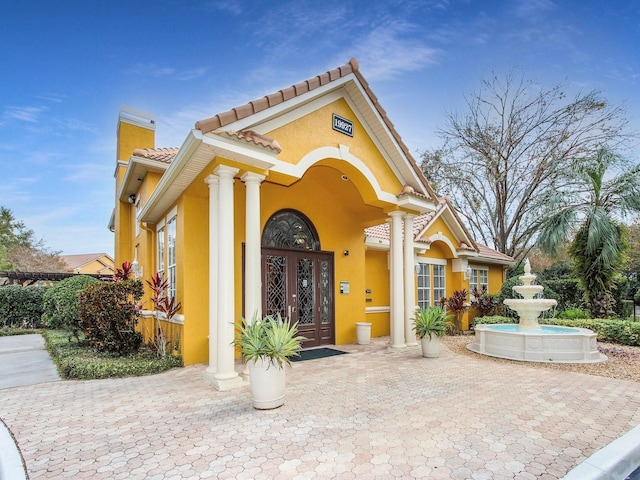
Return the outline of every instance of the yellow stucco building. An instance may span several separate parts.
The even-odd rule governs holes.
[[[218,389],[229,389],[241,381],[234,367],[233,322],[244,316],[280,313],[299,323],[300,331],[307,339],[303,347],[356,342],[356,322],[371,322],[373,336],[390,336],[390,349],[401,350],[417,343],[410,322],[417,305],[432,304],[457,289],[484,284],[495,293],[503,283],[504,269],[513,259],[476,243],[447,199],[436,196],[359,71],[355,61],[249,103],[195,123],[180,148],[155,148],[154,139],[155,122],[150,115],[124,108],[119,115],[116,178],[116,203],[112,222],[116,265],[132,260],[144,279],[159,270],[169,279],[169,289],[183,305],[177,320],[184,364],[208,363],[207,376]]]

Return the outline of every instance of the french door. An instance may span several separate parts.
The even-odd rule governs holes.
[[[263,296],[263,313],[269,315],[279,314],[284,318],[289,318],[292,323],[298,322],[299,335],[306,337],[303,348],[335,343],[335,339],[333,253],[295,249],[283,249],[262,247]]]

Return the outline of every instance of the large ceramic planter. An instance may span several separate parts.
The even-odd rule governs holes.
[[[266,361],[260,360],[256,362],[248,362],[249,372],[250,389],[254,408],[264,410],[278,408],[284,404],[286,381],[286,373],[285,369]]]
[[[434,358],[439,356],[440,346],[440,339],[437,335],[432,335],[430,339],[429,336],[426,336],[421,339],[422,353],[423,357],[430,358]]]

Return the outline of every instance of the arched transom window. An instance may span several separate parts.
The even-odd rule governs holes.
[[[291,248],[311,250],[320,250],[320,243],[315,229],[309,220],[302,213],[292,210],[283,210],[274,214],[268,221],[264,229],[262,240],[262,245],[266,247],[287,248]]]

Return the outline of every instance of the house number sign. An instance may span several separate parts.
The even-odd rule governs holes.
[[[353,137],[353,122],[342,117],[336,114],[333,114],[333,129],[339,132],[349,136]]]

